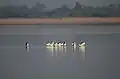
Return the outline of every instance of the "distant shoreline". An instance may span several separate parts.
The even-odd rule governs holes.
[[[39,25],[44,24],[120,24],[120,17],[109,17],[105,18],[93,17],[68,17],[64,18],[56,18],[58,19],[54,18],[35,18],[31,19],[23,18],[12,18],[4,19],[0,19],[0,25],[32,25],[41,24]]]

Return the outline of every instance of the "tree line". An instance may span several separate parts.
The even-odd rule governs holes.
[[[2,6],[0,6],[0,18],[52,18],[67,17],[119,17],[120,15],[120,4],[110,4],[106,6],[97,7],[89,6],[81,5],[80,3],[76,2],[74,7],[71,9],[72,8],[67,8],[69,7],[65,4],[64,4],[59,8],[54,9],[50,11],[46,10],[47,7],[45,5],[38,2],[35,5],[30,8],[29,9],[27,5],[14,6],[16,5]]]

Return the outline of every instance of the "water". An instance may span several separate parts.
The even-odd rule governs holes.
[[[119,63],[120,57],[120,46],[119,48],[120,42],[120,36],[118,26],[114,27],[115,26],[107,26],[107,28],[103,29],[102,30],[103,26],[98,26],[96,27],[92,26],[89,26],[85,27],[71,27],[69,28],[65,27],[65,28],[61,27],[57,28],[53,27],[54,28],[44,27],[46,28],[40,27],[35,27],[30,28],[26,27],[18,28],[12,27],[11,29],[10,27],[0,28],[0,58],[0,74],[1,72],[0,78],[3,79],[120,79],[120,74],[119,76],[120,70],[120,61]],[[61,41],[66,41],[68,45],[67,47],[61,48],[63,47],[55,48],[56,47],[50,48],[46,48],[45,43],[50,40]],[[72,48],[71,43],[72,41],[76,41],[77,45],[80,41],[81,40],[87,41],[86,42],[86,46],[85,48],[81,48],[77,47],[76,48]],[[25,41],[27,41],[30,43],[30,47],[29,52],[26,52],[26,50],[24,47]],[[89,27],[90,29],[87,28]],[[97,29],[99,28],[100,30]]]

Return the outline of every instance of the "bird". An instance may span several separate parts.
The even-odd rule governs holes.
[[[46,46],[53,46],[54,44],[53,40],[50,44],[50,42],[46,43]]]
[[[61,46],[61,42],[58,42],[58,46]]]
[[[81,41],[79,44],[79,47],[81,47],[85,46],[85,41]]]
[[[53,46],[56,47],[58,46],[58,43],[56,42],[54,42]]]
[[[61,46],[65,45],[61,42],[58,42],[59,47],[60,46]]]
[[[66,42],[52,42],[54,41],[46,43],[46,46],[55,46],[53,47],[62,46],[66,46],[67,45]]]
[[[63,42],[63,46],[66,46],[68,44],[65,42]]]
[[[29,48],[29,43],[27,41],[25,44],[26,49],[27,48]]]
[[[46,46],[50,46],[51,43],[48,42],[46,45]]]
[[[50,46],[51,44],[49,41],[47,44],[46,42],[46,46]]]
[[[67,45],[66,42],[58,42],[59,46],[66,46]]]
[[[76,47],[76,42],[72,42],[72,45],[75,49]]]

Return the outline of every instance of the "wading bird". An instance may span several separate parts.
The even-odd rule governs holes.
[[[76,42],[72,42],[72,45],[75,49],[77,45],[76,46]]]
[[[79,47],[81,47],[85,46],[85,41],[81,41],[79,44]]]

